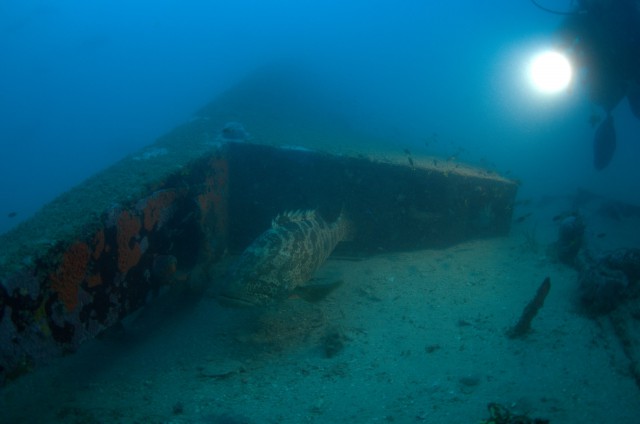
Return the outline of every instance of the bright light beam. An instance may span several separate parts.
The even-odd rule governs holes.
[[[545,51],[535,56],[531,61],[529,68],[529,77],[534,87],[539,91],[546,94],[553,94],[562,91],[568,87],[572,79],[572,67],[566,56],[556,51]]]

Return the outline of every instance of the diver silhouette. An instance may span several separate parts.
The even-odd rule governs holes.
[[[636,118],[640,119],[640,0],[577,0],[572,11],[558,12],[543,7],[535,0],[531,0],[535,5],[548,12],[566,15],[556,34],[559,46],[566,51],[575,67],[582,71],[584,83],[587,89],[591,102],[602,108],[606,116],[600,123],[595,132],[593,145],[594,157],[594,167],[598,170],[604,169],[609,165],[616,148],[616,134],[612,114],[613,109],[626,97],[629,105]]]

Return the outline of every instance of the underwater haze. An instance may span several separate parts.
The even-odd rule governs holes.
[[[592,129],[588,122],[591,107],[579,83],[567,92],[550,98],[535,93],[527,84],[525,65],[529,56],[549,41],[561,18],[537,9],[529,0],[472,2],[284,0],[276,1],[241,0],[227,1],[179,0],[135,1],[7,0],[0,3],[0,147],[0,233],[33,215],[43,204],[187,120],[195,111],[262,65],[285,62],[310,68],[336,98],[336,105],[357,126],[389,141],[389,151],[408,149],[418,154],[459,155],[459,160],[484,165],[522,182],[520,197],[573,194],[579,187],[627,202],[640,204],[640,123],[632,117],[625,102],[614,111],[618,135],[618,148],[610,167],[596,172],[592,164]],[[570,1],[547,1],[548,5],[564,9]]]
[[[457,0],[0,0],[0,423],[324,424],[329,423],[640,424],[640,111],[640,0]],[[531,57],[558,42],[561,28],[567,30],[571,57],[586,59],[567,89],[552,95],[536,90],[530,80]],[[573,15],[583,26],[558,13],[580,5],[596,8]],[[619,9],[593,31],[604,3]]]

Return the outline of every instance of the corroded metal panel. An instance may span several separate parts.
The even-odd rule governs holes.
[[[0,238],[0,383],[24,373],[45,360],[76,349],[79,345],[141,307],[165,287],[180,284],[200,286],[212,282],[208,271],[225,251],[238,252],[251,243],[278,214],[291,210],[314,209],[330,221],[343,211],[354,224],[353,239],[337,248],[346,255],[368,255],[387,251],[439,247],[476,237],[504,235],[508,232],[517,184],[489,172],[438,159],[377,154],[382,142],[348,129],[329,103],[324,111],[305,88],[285,90],[281,80],[258,75],[224,94],[198,112],[191,121],[174,129],[150,146],[104,170],[45,206],[36,216]]]
[[[165,287],[178,284],[202,285],[210,282],[208,270],[228,247],[233,251],[241,250],[266,229],[274,216],[289,210],[316,209],[330,221],[343,211],[354,225],[353,240],[339,247],[345,255],[367,255],[387,251],[445,246],[475,237],[504,235],[508,230],[517,186],[512,182],[482,171],[457,165],[438,166],[437,162],[415,158],[410,163],[373,157],[337,155],[301,148],[286,148],[239,142],[217,142],[177,168],[165,167],[172,172],[154,174],[153,182],[138,183],[140,195],[123,196],[100,213],[96,211],[76,226],[75,231],[51,232],[47,243],[32,242],[29,250],[19,243],[12,249],[5,249],[0,277],[0,377],[12,379],[47,359],[75,349],[85,340],[92,338],[142,306]],[[45,208],[47,213],[32,224],[37,228],[40,220],[86,206],[62,198]],[[9,243],[28,240],[34,233],[24,228],[2,238]],[[95,190],[95,179],[75,190]],[[186,126],[176,134],[193,131]],[[161,160],[150,154],[145,160]]]
[[[517,191],[517,183],[480,169],[430,158],[413,158],[409,163],[405,157],[396,159],[387,157],[334,155],[301,148],[281,148],[235,143],[229,146],[230,182],[230,194],[229,203],[234,219],[230,224],[230,249],[240,251],[267,228],[272,218],[283,211],[302,209],[317,209],[331,220],[343,210],[355,226],[353,240],[338,246],[338,250],[345,254],[363,255],[388,251],[441,247],[473,238],[505,235],[509,232],[513,204]]]
[[[74,350],[85,340],[92,338],[142,306],[166,287],[178,284],[198,284],[207,270],[205,266],[214,262],[226,246],[227,208],[226,204],[228,169],[224,152],[219,150],[192,161],[179,172],[170,174],[150,185],[153,191],[144,197],[118,202],[77,228],[74,236],[55,240],[26,254],[14,249],[14,255],[3,261],[14,261],[1,269],[0,302],[0,379],[12,379],[51,357]],[[12,241],[10,233],[3,241]]]

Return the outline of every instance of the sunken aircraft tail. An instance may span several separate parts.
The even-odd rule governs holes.
[[[10,232],[0,236],[0,386],[63,354],[77,350],[81,344],[124,320],[167,291],[184,288],[201,292],[221,283],[216,272],[225,251],[241,252],[264,234],[262,250],[279,245],[297,260],[287,265],[285,256],[277,256],[285,282],[283,293],[310,277],[335,247],[346,256],[364,256],[385,252],[443,247],[473,238],[501,236],[508,233],[518,184],[489,170],[471,167],[454,161],[416,155],[410,157],[389,147],[395,144],[355,131],[336,115],[335,103],[317,101],[313,91],[287,77],[279,79],[257,75],[224,93],[186,122],[146,147],[93,176],[45,206],[39,213]],[[265,233],[277,212],[318,208],[319,212],[282,213]],[[325,221],[320,217],[338,217],[342,207],[349,216]],[[265,267],[265,275],[277,275]],[[351,236],[349,244],[338,242]]]

